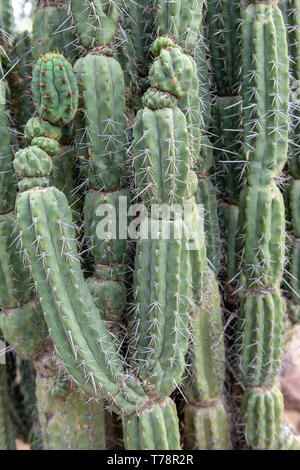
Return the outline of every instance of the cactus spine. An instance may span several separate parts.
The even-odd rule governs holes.
[[[250,1],[245,13],[242,28],[242,39],[243,115],[244,137],[243,154],[247,164],[247,186],[241,195],[239,229],[242,242],[240,253],[242,260],[244,291],[244,298],[239,309],[235,348],[237,368],[241,382],[246,391],[242,397],[241,412],[241,421],[246,441],[251,448],[262,449],[279,448],[282,438],[282,422],[281,418],[283,403],[281,395],[274,383],[278,373],[280,353],[282,346],[284,304],[281,298],[280,285],[284,260],[285,227],[283,198],[276,184],[286,161],[287,151],[289,80],[286,36],[282,16],[276,2],[266,1],[255,2]]]

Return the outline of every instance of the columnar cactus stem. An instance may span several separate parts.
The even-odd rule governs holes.
[[[144,203],[155,202],[184,205],[188,201],[191,207],[191,215],[185,215],[185,223],[195,235],[192,240],[194,247],[189,253],[190,275],[190,290],[189,295],[192,300],[190,323],[190,353],[188,357],[188,369],[191,379],[184,382],[184,393],[191,403],[186,406],[185,416],[189,426],[189,438],[185,436],[187,442],[193,433],[193,447],[205,449],[230,447],[230,428],[223,403],[222,395],[224,380],[224,350],[222,320],[219,291],[212,270],[208,267],[202,216],[197,214],[196,203],[204,204],[212,218],[215,213],[214,192],[206,173],[211,164],[209,151],[210,143],[204,138],[204,147],[200,150],[201,129],[206,118],[202,122],[201,115],[197,66],[193,58],[195,46],[204,47],[202,42],[198,46],[200,22],[202,15],[202,2],[173,2],[155,1],[157,10],[156,27],[159,32],[169,35],[158,40],[167,49],[161,53],[161,60],[153,64],[149,74],[150,84],[154,88],[144,95],[145,110],[138,112],[138,119],[134,129],[134,137],[137,142],[135,150],[135,164],[137,185],[140,196]],[[180,49],[173,48],[170,38],[186,52],[183,62],[186,68],[183,73],[186,82],[190,76],[190,84],[183,97],[179,88],[171,87],[160,72],[168,61],[168,55],[180,56]],[[204,441],[196,430],[201,422],[217,427],[216,434]],[[157,137],[160,137],[161,166],[156,168],[155,146]],[[214,412],[216,399],[219,415],[222,408],[224,427]],[[185,162],[181,145],[186,142],[188,136],[188,154]],[[160,131],[155,139],[150,124],[152,120]],[[213,264],[217,266],[217,249],[210,251]],[[174,171],[167,172],[167,168],[165,153],[174,167]],[[147,321],[143,327],[141,313],[137,312],[137,318],[140,323],[140,330],[147,327]],[[176,134],[174,149],[166,144]],[[167,92],[172,92],[179,100],[173,103]],[[175,130],[168,138],[164,126],[169,130],[173,125]],[[144,357],[148,351],[156,350],[144,344]],[[137,292],[137,300],[142,299],[143,293]],[[182,112],[185,118],[186,128],[181,121]],[[169,77],[176,73],[170,70]],[[183,83],[178,75],[179,84]],[[164,90],[164,95],[158,90]],[[153,48],[155,54],[156,43]],[[176,185],[172,184],[175,178]],[[155,331],[153,324],[153,336]],[[142,344],[143,335],[140,340]]]
[[[25,305],[19,309],[10,310],[2,318],[2,326],[5,331],[6,337],[22,356],[32,360],[37,370],[37,381],[39,385],[38,404],[44,444],[46,448],[67,449],[89,448],[100,449],[104,447],[104,440],[100,438],[104,428],[104,421],[103,409],[97,403],[85,406],[84,400],[78,393],[75,387],[70,387],[69,381],[56,371],[51,344],[42,337],[42,331],[43,319],[37,316],[40,310],[36,309],[36,315],[31,314],[35,311],[32,305]],[[40,59],[41,68],[37,67],[34,74],[33,83],[34,90],[33,95],[41,114],[45,113],[52,122],[67,121],[66,114],[71,120],[77,109],[78,91],[75,79],[70,64],[60,56],[48,54]],[[40,188],[49,182],[47,178],[51,169],[51,160],[49,155],[53,156],[58,150],[58,142],[61,132],[59,128],[39,118],[32,118],[27,124],[25,131],[26,137],[34,145],[18,152],[14,162],[17,174],[23,176],[23,181],[19,181],[19,188],[24,191],[36,186]],[[50,383],[54,380],[64,382],[64,393],[52,395]],[[56,83],[61,83],[53,95],[52,74],[54,74]],[[74,437],[70,429],[75,428],[75,419],[79,420],[80,425]],[[44,315],[49,307],[49,301],[42,304]],[[40,107],[46,95],[48,106]],[[65,440],[58,439],[57,434],[67,435]],[[93,433],[99,434],[96,443],[92,437]],[[96,414],[93,422],[89,419],[90,413]],[[54,110],[55,105],[57,110],[56,117]],[[17,197],[22,200],[22,193]],[[38,74],[43,78],[38,80]],[[68,245],[68,239],[64,242]],[[51,405],[54,410],[50,411]],[[42,236],[37,237],[41,240]]]
[[[74,28],[72,28],[72,20],[66,8],[62,7],[62,3],[58,0],[54,0],[50,2],[47,0],[40,0],[33,18],[32,33],[32,56],[35,61],[43,54],[50,52],[57,52],[62,54],[67,58],[69,58],[72,62],[78,55],[76,44],[77,39],[74,33]]]
[[[2,0],[0,7],[0,58],[3,52],[4,53],[6,48],[11,44],[14,26],[14,18],[12,4],[11,0]]]
[[[227,302],[234,302],[231,296],[236,284],[239,265],[236,252],[236,241],[239,195],[242,183],[243,169],[245,165],[241,160],[241,129],[242,99],[240,95],[241,83],[241,15],[243,4],[240,0],[225,0],[221,2],[217,0],[213,0],[207,4],[206,21],[206,33],[209,40],[209,54],[211,66],[213,92],[216,97],[213,108],[213,134],[212,139],[214,151],[216,176],[220,197],[223,203],[219,208],[221,229],[224,242],[224,264],[221,275],[224,280],[225,293]]]
[[[17,133],[17,138],[19,146],[24,146],[24,128],[26,123],[33,113],[33,106],[30,94],[30,76],[32,67],[31,44],[31,36],[29,32],[25,31],[26,32],[19,33],[15,36],[9,55],[12,64],[14,65],[7,77],[11,94],[11,105],[14,122],[14,126]]]
[[[279,5],[283,15],[287,32],[288,51],[290,62],[290,76],[291,80],[290,89],[290,126],[288,156],[288,164],[290,180],[286,190],[287,194],[287,208],[286,212],[289,223],[287,226],[289,232],[287,243],[290,245],[287,253],[289,259],[288,270],[285,277],[288,294],[288,312],[293,322],[299,323],[300,319],[299,281],[300,277],[299,266],[299,255],[300,251],[299,238],[299,215],[300,211],[299,200],[299,189],[300,167],[299,163],[300,147],[300,117],[299,108],[300,58],[300,4],[299,0],[282,0]]]
[[[246,442],[251,448],[262,449],[279,448],[284,440],[281,415],[283,407],[281,394],[274,384],[279,368],[282,345],[284,305],[281,299],[280,287],[284,258],[285,227],[283,198],[276,184],[287,158],[289,80],[286,35],[282,15],[275,1],[250,1],[244,15],[242,30],[243,123],[244,131],[243,155],[248,164],[247,171],[247,187],[241,194],[239,227],[241,240],[241,249],[244,289],[245,298],[239,309],[236,339],[236,365],[242,386],[246,391],[242,397],[241,414],[241,422]]]

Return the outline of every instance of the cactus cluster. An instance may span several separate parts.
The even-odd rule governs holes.
[[[236,449],[300,449],[300,441],[284,421],[284,403],[278,379],[285,342],[286,313],[299,322],[298,134],[299,120],[297,85],[299,74],[299,0],[255,0],[150,0],[38,0],[30,32],[14,33],[12,1],[2,0],[0,7],[0,335],[5,349],[0,351],[0,449],[14,449],[20,436],[34,449],[221,450]]]

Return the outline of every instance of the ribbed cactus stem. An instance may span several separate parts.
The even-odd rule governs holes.
[[[287,159],[289,80],[286,34],[281,13],[276,2],[250,2],[245,12],[242,30],[243,59],[242,63],[243,91],[243,116],[244,138],[243,152],[247,165],[247,186],[241,195],[239,228],[241,243],[240,255],[242,260],[244,291],[246,297],[239,309],[235,348],[237,369],[243,387],[247,389],[242,398],[241,423],[247,444],[254,449],[275,449],[281,447],[283,428],[282,419],[283,401],[280,391],[273,385],[279,370],[283,333],[284,303],[281,298],[280,286],[284,261],[285,226],[283,198],[276,184]]]
[[[299,282],[300,277],[299,268],[299,251],[300,247],[299,242],[299,188],[300,168],[299,163],[300,147],[299,90],[300,70],[299,66],[300,60],[300,4],[299,0],[285,0],[280,2],[279,6],[282,12],[287,32],[287,37],[288,49],[290,61],[289,66],[291,82],[290,85],[290,122],[289,137],[288,160],[289,176],[290,180],[286,188],[287,211],[286,212],[289,223],[287,227],[289,231],[287,239],[288,247],[287,255],[289,260],[287,273],[285,275],[285,282],[287,289],[289,315],[293,322],[297,323],[300,321]]]

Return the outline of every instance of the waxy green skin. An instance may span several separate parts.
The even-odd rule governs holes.
[[[17,308],[4,308],[4,310],[0,317],[0,325],[7,342],[12,345],[19,356],[27,360],[33,360],[43,348],[46,340],[48,337],[48,330],[44,319],[43,312],[39,303],[30,299],[27,303]]]
[[[279,448],[282,443],[282,419],[284,405],[282,395],[278,387],[274,386],[271,390],[255,389],[250,389],[246,391],[242,399],[241,410],[241,422],[245,424],[245,434],[247,443],[252,449],[265,450],[275,450]]]
[[[20,146],[24,146],[24,141],[23,137],[24,131],[24,127],[26,123],[32,115],[34,110],[29,90],[30,90],[30,76],[32,69],[31,40],[31,36],[29,32],[25,31],[20,33],[19,33],[14,37],[14,41],[9,54],[11,62],[16,64],[7,77],[9,83],[11,94],[12,113],[14,118],[14,126],[18,133],[18,142]]]
[[[300,53],[300,4],[299,0],[281,0],[278,7],[282,10],[287,33],[287,37],[289,57],[294,58],[289,63],[291,79],[290,89],[291,97],[290,124],[288,160],[290,173],[292,177],[298,179],[300,175],[299,144],[300,140],[299,107],[298,103],[299,97],[299,93],[300,65],[299,59]]]
[[[86,402],[74,385],[70,385],[65,378],[60,375],[55,375],[50,378],[37,374],[36,384],[37,400],[39,416],[41,425],[44,448],[46,450],[102,450],[106,449],[105,434],[104,412],[101,403],[93,401]]]
[[[191,402],[196,405],[213,401],[222,393],[225,376],[225,354],[223,336],[222,314],[218,286],[213,272],[209,267],[206,252],[203,216],[199,212],[193,200],[192,209],[184,220],[189,227],[192,235],[189,254],[191,269],[190,275],[191,277],[190,284],[193,290],[193,303],[190,322],[192,342],[187,360],[192,366],[191,372],[185,381],[185,389]]]
[[[85,391],[92,395],[101,396],[105,393],[111,396],[117,395],[116,400],[122,412],[135,411],[137,406],[145,401],[144,392],[133,376],[129,381],[117,352],[103,321],[99,318],[98,311],[86,286],[79,262],[75,237],[75,230],[72,224],[72,215],[65,196],[56,188],[49,186],[48,176],[51,170],[50,159],[44,151],[35,147],[29,147],[17,153],[14,163],[16,174],[28,180],[30,174],[32,183],[25,186],[20,182],[21,191],[18,195],[16,205],[23,246],[26,250],[33,277],[36,281],[38,293],[48,327],[57,349],[69,372]],[[89,364],[89,375],[87,376],[84,368],[77,367],[83,361]],[[37,152],[46,156],[39,166],[36,157]],[[127,394],[128,386],[133,386],[131,399]],[[48,185],[43,188],[39,187],[41,182]],[[55,55],[54,60],[63,61]],[[34,215],[34,208],[38,212]]]
[[[240,193],[243,183],[243,172],[246,164],[242,160],[242,99],[240,95],[232,96],[218,97],[215,102],[213,109],[214,129],[213,144],[214,148],[215,172],[216,170],[218,188],[222,197],[223,204],[219,209],[220,224],[222,234],[225,234],[224,240],[224,244],[226,260],[224,264],[223,274],[227,282],[231,283],[233,288],[238,280],[237,249],[237,222]],[[225,290],[230,293],[231,287],[228,283]]]
[[[145,0],[139,0],[139,2],[134,2],[130,1],[125,2],[126,14],[121,16],[120,21],[122,29],[122,40],[124,35],[125,42],[118,47],[118,58],[124,72],[125,83],[130,91],[133,104],[135,109],[139,109],[141,107],[139,92],[145,88],[148,70],[151,60],[151,46],[153,42],[155,30],[154,27],[153,1]]]
[[[25,262],[19,252],[20,248],[19,232],[16,225],[16,215],[13,211],[6,214],[0,215],[0,255],[1,259],[0,268],[0,306],[7,308],[15,308],[26,303],[31,298],[33,291],[32,281],[30,278],[30,274],[29,269],[25,267]]]
[[[298,0],[285,0],[280,2],[279,6],[282,11],[287,33],[287,37],[289,56],[294,59],[289,62],[289,67],[291,79],[290,90],[290,124],[289,137],[288,160],[288,166],[290,177],[290,181],[285,190],[286,194],[286,216],[290,223],[288,226],[289,230],[290,247],[287,254],[289,262],[286,280],[288,303],[288,312],[291,319],[294,323],[299,323],[300,319],[299,294],[299,240],[299,202],[298,198],[299,194],[299,182],[300,170],[299,157],[300,127],[299,122],[298,87],[300,76],[300,4]]]
[[[272,384],[279,372],[281,354],[284,340],[283,336],[284,306],[279,290],[262,295],[256,294],[246,293],[246,297],[242,301],[239,313],[237,329],[238,335],[235,341],[235,351],[242,382],[248,386],[258,387]]]
[[[76,31],[80,39],[80,45],[87,49],[111,43],[115,37],[116,29],[122,4],[121,0],[95,0],[97,1],[87,0],[86,2],[82,2],[82,0],[71,0],[71,9],[74,20]]]
[[[16,187],[15,178],[12,165],[13,156],[12,151],[10,146],[11,142],[11,135],[9,131],[8,124],[7,106],[9,97],[7,85],[5,80],[0,80],[0,120],[1,124],[0,129],[0,213],[2,214],[13,210],[16,191]],[[2,75],[2,70],[0,66],[0,75]]]
[[[219,220],[223,241],[224,261],[221,272],[225,288],[226,301],[233,303],[237,300],[231,297],[238,280],[239,267],[237,263],[237,252],[236,239],[239,196],[243,181],[243,172],[245,164],[242,154],[242,129],[241,125],[242,111],[242,99],[240,95],[241,85],[241,75],[242,57],[241,36],[242,14],[246,2],[238,0],[225,0],[221,2],[213,0],[207,5],[204,32],[207,38],[211,66],[210,71],[211,86],[216,96],[212,110],[213,128],[211,137],[213,149],[215,178],[222,204],[219,204]]]
[[[192,404],[187,404],[184,411],[185,431],[185,448],[189,449],[208,450],[227,450],[231,448],[230,434],[231,430],[229,425],[230,421],[226,407],[223,401],[220,398],[210,406],[197,407]]]
[[[170,221],[149,219],[145,218],[141,223],[140,231],[141,235],[136,248],[134,279],[134,291],[135,309],[132,315],[130,330],[137,332],[132,340],[133,360],[139,369],[139,375],[151,392],[162,398],[171,394],[174,389],[174,384],[179,383],[185,367],[185,361],[184,357],[188,344],[188,303],[190,287],[188,283],[189,275],[189,253],[186,247],[187,240],[185,234],[186,228],[180,220]],[[170,233],[170,239],[164,239],[164,229]],[[182,234],[183,239],[176,239],[177,234]],[[156,238],[151,239],[151,229]]]
[[[202,127],[200,107],[201,102],[199,94],[199,82],[197,70],[197,65],[195,61],[191,58],[190,58],[193,68],[192,78],[188,93],[182,98],[178,100],[178,106],[186,117],[187,125],[187,129],[189,134],[190,146],[190,150],[192,153],[192,157],[194,162],[198,161],[201,143],[201,129]]]
[[[195,194],[196,204],[202,204],[204,208],[204,228],[206,239],[207,256],[210,262],[210,266],[217,275],[220,271],[221,253],[221,241],[220,232],[217,209],[217,203],[215,187],[212,181],[207,177],[202,177],[198,177],[198,186]]]
[[[120,236],[115,240],[108,235],[106,240],[100,240],[97,233],[103,214],[104,204],[110,204],[117,212],[117,226],[123,210],[117,206],[121,195],[125,200],[129,199],[129,191],[120,189],[126,182],[123,177],[125,132],[125,92],[123,74],[119,65],[111,56],[90,54],[76,63],[75,68],[83,100],[80,105],[84,112],[84,122],[78,120],[76,124],[77,147],[84,174],[91,189],[86,197],[84,212],[84,222],[86,235],[96,266],[96,278],[90,278],[88,282],[96,303],[115,339],[119,336],[117,315],[122,313],[122,306],[115,297],[121,294],[124,299],[125,291],[121,281],[126,261],[126,240]],[[176,329],[170,336],[166,326],[181,327],[177,316],[164,304],[161,309],[166,310],[166,318],[161,317],[159,321],[163,331],[159,332],[159,344],[148,367],[140,370],[140,343],[131,359],[134,366],[139,372],[139,380],[132,376],[133,395],[128,410],[120,401],[118,413],[130,415],[123,420],[126,447],[130,449],[152,449],[165,448],[178,449],[180,445],[179,441],[178,420],[174,403],[167,407],[172,410],[166,414],[166,422],[172,422],[174,429],[168,444],[162,444],[166,431],[160,436],[160,440],[153,441],[150,432],[140,442],[138,437],[144,426],[148,427],[153,422],[161,421],[164,415],[161,410],[160,398],[165,399],[174,389],[181,378],[184,368],[184,353],[187,348],[187,338],[180,342],[179,352],[175,352],[174,344],[178,343],[179,333]],[[172,295],[177,295],[179,279],[174,275],[175,286],[170,286],[170,280],[158,279],[157,291],[160,296],[165,295],[180,311],[184,328],[188,326],[187,307],[185,298],[172,299]],[[157,240],[156,248],[162,250],[163,254],[177,252],[178,243],[170,243],[170,251],[166,250],[164,240]],[[162,89],[168,80],[159,69],[155,78],[162,83]],[[152,285],[143,279],[143,289],[151,293]],[[187,255],[182,257],[185,272],[189,268],[186,263]],[[181,94],[185,93],[179,83],[176,89]],[[145,379],[142,387],[139,381],[142,375]],[[183,64],[182,54],[179,60],[178,66]],[[126,391],[126,400],[131,400],[130,395]],[[114,399],[119,402],[120,392]],[[154,108],[156,96],[152,97]],[[146,311],[140,313],[145,319]],[[138,244],[138,250],[144,249]],[[143,387],[148,391],[146,396]],[[98,82],[93,86],[95,78]],[[183,306],[178,304],[181,299]],[[142,408],[146,405],[147,412]],[[161,371],[165,372],[162,377]]]
[[[242,97],[238,95],[231,97],[218,97],[214,105],[213,111],[214,127],[214,134],[213,141],[215,162],[219,187],[225,202],[238,205],[240,192],[243,182],[242,177],[245,164],[242,160]]]
[[[181,170],[183,152],[179,144],[175,145],[175,156],[178,147],[179,163],[171,156],[170,161],[174,166],[178,174],[178,182],[175,190],[170,189],[164,182],[173,182],[175,171],[169,170],[162,182],[158,179],[164,176],[165,155],[170,155],[170,148],[163,149],[164,143],[173,141],[163,133],[165,124],[169,128],[171,123],[178,135],[180,131],[180,123],[170,119],[168,115],[178,109],[172,107],[150,112],[146,107],[139,115],[134,128],[134,136],[139,145],[134,149],[136,177],[139,194],[144,203],[150,192],[150,202],[164,202],[182,204],[189,201],[191,208],[190,214],[185,215],[185,223],[190,230],[194,229],[192,238],[193,250],[189,252],[190,276],[189,284],[193,287],[191,315],[190,321],[192,329],[190,333],[192,341],[188,362],[192,380],[184,382],[184,393],[199,412],[199,422],[194,422],[195,427],[200,424],[200,415],[206,400],[211,404],[223,390],[225,365],[222,319],[218,286],[211,271],[208,267],[203,224],[203,216],[198,215],[195,204],[194,193],[198,203],[204,202],[212,217],[217,214],[211,211],[212,207],[216,208],[215,194],[206,175],[212,166],[211,152],[205,149],[200,151],[200,130],[201,124],[199,90],[196,63],[190,58],[192,66],[192,78],[185,96],[181,97],[180,92],[181,82],[175,66],[170,66],[170,50],[176,59],[180,57],[180,49],[173,49],[168,36],[159,39],[166,49],[163,53],[161,61],[153,65],[149,75],[151,86],[175,94],[179,99],[177,105],[185,115],[187,127],[181,134],[188,135],[188,150],[185,161],[192,167]],[[193,444],[200,448],[209,448],[210,444],[198,441],[198,435]],[[179,8],[179,2],[170,5],[165,2],[161,8],[170,9]],[[168,17],[167,31],[168,35],[172,29],[170,18]],[[231,446],[227,435],[223,442],[226,448]],[[228,425],[227,413],[223,413],[222,421]],[[159,137],[157,151],[152,143]],[[175,142],[184,142],[182,137],[174,137]],[[154,53],[160,52],[160,48],[154,43]],[[186,185],[182,185],[183,193],[181,193],[180,182],[187,181]],[[211,249],[210,255],[213,257],[218,250]],[[174,75],[175,86],[169,82]],[[165,17],[161,16],[157,20],[162,22]],[[182,1],[180,8],[187,5]],[[205,144],[212,146],[206,139]],[[209,234],[213,237],[213,229]],[[179,43],[185,49],[185,44]],[[146,325],[140,329],[146,330]],[[162,163],[158,166],[159,158]],[[194,167],[197,174],[195,179]],[[190,76],[186,73],[186,80]],[[141,298],[146,294],[141,293]]]
[[[225,243],[224,242],[225,254],[225,264],[226,268],[225,278],[227,283],[226,288],[229,294],[234,291],[234,286],[236,286],[238,279],[237,275],[239,271],[240,267],[240,259],[237,251],[239,223],[239,206],[232,204],[224,204],[220,210],[223,223],[220,227],[221,233],[224,233]]]
[[[55,6],[51,7],[41,8],[37,9],[34,15],[32,29],[32,54],[33,60],[37,61],[41,55],[51,52],[57,52],[74,61],[78,55],[75,42],[76,40],[76,36],[72,28],[72,21],[67,11],[67,9]]]
[[[174,46],[167,49],[161,49],[157,58],[154,62],[149,72],[149,80],[152,87],[173,94],[179,99],[184,97],[190,88],[193,76],[194,63],[192,61],[190,57],[183,53],[178,46]]]
[[[0,7],[0,42],[1,46],[7,46],[11,44],[12,40],[12,36],[14,27],[14,20],[13,9],[11,0],[2,0]],[[0,57],[2,54],[1,47],[0,48]]]
[[[90,188],[107,191],[116,189],[122,185],[122,170],[124,166],[126,137],[125,132],[126,125],[125,112],[125,92],[123,72],[119,64],[114,58],[101,55],[89,54],[76,62],[74,69],[77,78],[81,96],[79,105],[80,109],[75,122],[75,134],[79,159],[84,175],[87,179]]]
[[[65,145],[61,145],[57,154],[52,159],[52,172],[50,176],[50,184],[56,187],[64,193],[73,212],[73,219],[75,224],[80,223],[82,206],[81,195],[76,191],[77,181],[76,168],[75,170],[76,153],[73,146]]]
[[[126,450],[181,450],[179,435],[172,431],[179,427],[179,422],[175,403],[171,399],[167,398],[160,402],[150,405],[142,411],[139,415],[125,418],[124,435],[124,439]]]
[[[248,165],[248,184],[255,185],[259,170],[262,174],[261,180],[265,179],[268,169],[273,177],[280,174],[286,162],[287,154],[288,120],[289,82],[288,69],[289,68],[285,28],[280,10],[275,5],[257,4],[248,6],[245,15],[245,21],[243,27],[243,107],[244,137],[245,143],[243,151],[244,159],[250,162],[256,162],[258,165]],[[251,109],[251,105],[255,104],[256,100],[251,91],[252,87],[256,87],[257,106]],[[257,75],[249,73],[245,75],[245,71],[253,70],[254,65]],[[274,67],[266,68],[265,63],[273,63]],[[255,64],[251,61],[255,55]],[[250,181],[252,174],[254,182]],[[267,35],[268,41],[264,40]],[[261,75],[264,70],[265,76]]]
[[[127,189],[122,189],[107,193],[90,190],[86,196],[84,206],[84,217],[85,235],[87,243],[97,264],[113,265],[126,263],[127,230],[121,239],[120,236],[119,227],[127,227],[127,218],[123,211],[125,211],[131,195]],[[113,225],[107,227],[106,223],[109,217]],[[107,215],[107,211],[113,212],[113,215]],[[102,238],[108,231],[111,235],[108,234],[104,239]],[[113,219],[115,213],[116,219]]]
[[[140,386],[132,379],[132,389],[124,373],[122,364],[110,336],[105,327],[104,323],[99,317],[97,309],[84,281],[78,258],[75,236],[75,231],[72,225],[72,216],[65,196],[58,189],[51,187],[43,189],[35,188],[18,194],[16,205],[18,216],[18,224],[22,231],[22,241],[27,250],[31,266],[33,278],[37,281],[37,286],[46,321],[59,354],[62,358],[68,370],[83,390],[92,395],[102,397],[104,392],[108,396],[115,397],[116,402],[123,412],[135,410],[138,402],[142,403],[145,399]],[[86,372],[78,365],[85,360],[89,368],[89,379],[88,383]],[[34,245],[39,236],[38,250]]]
[[[280,391],[273,385],[279,372],[285,305],[281,298],[280,287],[284,263],[285,225],[283,198],[275,183],[282,170],[287,158],[289,79],[286,34],[281,13],[275,2],[251,2],[245,11],[242,29],[242,70],[243,122],[244,134],[243,157],[247,162],[247,186],[241,195],[240,202],[239,235],[241,243],[239,251],[242,261],[242,275],[241,286],[246,288],[244,293],[245,297],[239,309],[235,342],[236,346],[236,368],[246,391],[242,397],[240,423],[247,445],[254,449],[277,449],[283,440],[283,424],[282,419],[283,399]]]
[[[184,226],[189,230],[187,241],[190,241],[190,230],[196,228],[197,238],[191,240],[194,244],[193,251],[185,250],[185,240],[172,240],[139,239],[136,250],[134,280],[135,309],[132,314],[131,329],[137,333],[136,343],[132,345],[133,356],[139,368],[139,373],[153,392],[168,395],[180,380],[186,362],[179,357],[185,355],[188,347],[188,299],[193,297],[196,302],[195,309],[191,309],[192,317],[191,321],[196,324],[202,318],[205,334],[198,338],[200,343],[204,340],[211,347],[216,338],[212,335],[208,337],[212,332],[209,326],[216,328],[216,323],[199,312],[198,306],[207,280],[207,265],[203,227],[195,227],[197,216],[194,195],[198,179],[192,169],[194,154],[185,116],[171,101],[166,103],[168,107],[161,107],[161,94],[150,89],[151,109],[147,107],[139,111],[134,128],[134,161],[138,194],[145,204],[155,203],[177,204],[178,212],[187,202],[192,207],[189,214],[184,216]],[[167,93],[172,93],[179,98],[189,76],[182,77],[181,73],[177,73],[177,68],[189,63],[187,59],[181,60],[182,53],[167,36],[156,40],[153,47],[154,54],[161,54],[155,61],[150,72],[150,80],[151,86]],[[215,369],[211,370],[212,364],[218,368],[217,362],[222,354],[223,342],[219,341],[221,345],[218,352],[213,351],[207,361],[197,354],[202,347],[202,343],[191,359],[196,374],[195,387],[190,394],[189,388],[185,387],[185,392],[192,396],[198,406],[201,399],[199,386],[203,377],[208,373],[207,395],[215,397],[222,389],[222,371],[216,381]],[[163,224],[175,228],[180,222],[173,213],[174,221],[163,220],[165,216],[162,210],[161,219],[144,219],[141,224],[141,230],[150,231],[147,222],[157,223],[157,232],[162,232]],[[211,316],[216,316],[217,325],[222,321],[217,284],[213,285],[217,309],[212,308]],[[166,325],[173,334],[165,335]],[[176,58],[171,66],[171,54]],[[178,77],[171,84],[171,77]],[[190,290],[194,285],[194,297]],[[143,104],[148,103],[148,95]],[[215,333],[220,341],[220,333]],[[191,346],[193,351],[197,342]],[[192,80],[195,75],[193,67]],[[169,262],[173,267],[168,269]]]
[[[203,0],[185,0],[172,2],[168,2],[163,0],[154,0],[154,5],[157,11],[156,15],[155,24],[158,37],[159,36],[169,35],[176,43],[182,47],[186,54],[191,54],[192,53],[199,37],[199,28],[202,18],[202,14]]]
[[[220,2],[217,0],[211,0],[207,5],[207,12],[206,16],[207,28],[207,33],[209,41],[210,56],[215,83],[217,88],[217,92],[219,96],[230,96],[235,95],[239,92],[241,77],[241,4],[240,0],[224,0]]]
[[[166,203],[170,205],[175,204],[182,204],[184,200],[192,196],[196,189],[197,179],[195,174],[192,170],[192,164],[189,151],[189,144],[186,120],[183,113],[177,107],[158,109],[154,111],[146,107],[138,112],[137,119],[133,129],[134,141],[133,147],[136,184],[140,198],[145,205]]]
[[[71,65],[64,57],[58,54],[53,54],[47,53],[39,59],[33,71],[32,80],[32,95],[34,104],[40,117],[55,125],[66,124],[73,119],[77,111],[78,95],[78,89]]]
[[[273,184],[264,186],[260,185],[256,186],[250,186],[241,193],[240,206],[239,233],[245,234],[239,239],[242,243],[242,248],[239,252],[240,256],[243,250],[242,265],[247,287],[248,289],[276,286],[280,280],[285,260],[285,230],[284,203],[280,190]]]

